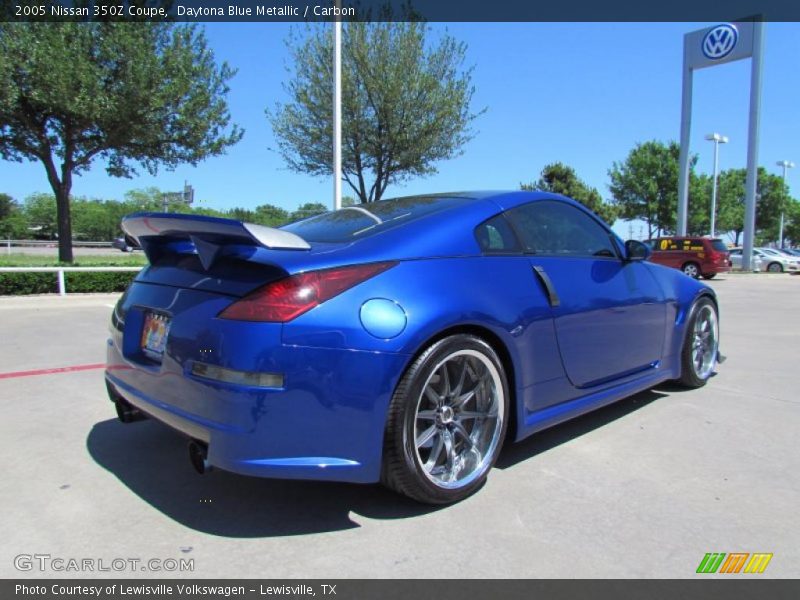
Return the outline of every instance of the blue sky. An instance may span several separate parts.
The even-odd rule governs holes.
[[[581,177],[609,197],[607,172],[613,161],[622,161],[635,143],[651,139],[666,140],[679,138],[682,34],[714,23],[555,24],[535,23],[457,23],[432,25],[434,35],[444,30],[468,44],[468,63],[474,65],[474,107],[489,109],[474,123],[477,134],[457,159],[440,163],[436,175],[389,188],[386,196],[471,189],[515,189],[520,183],[535,180],[545,163],[561,161],[573,166]],[[275,150],[275,141],[263,110],[286,98],[281,84],[287,77],[288,58],[284,43],[290,26],[270,23],[206,24],[206,33],[217,56],[240,70],[231,83],[230,104],[233,120],[245,128],[245,138],[225,155],[208,160],[198,166],[128,179],[109,178],[100,162],[74,181],[73,195],[120,199],[130,189],[156,186],[165,191],[180,190],[187,179],[194,187],[201,206],[223,208],[271,203],[291,210],[305,202],[332,203],[332,181],[289,171]],[[796,65],[800,54],[800,23],[768,23],[766,33],[759,163],[778,173],[775,161],[786,158],[800,163],[800,75]],[[712,144],[703,140],[705,134],[716,131],[731,139],[720,151],[720,169],[745,167],[746,158],[750,63],[749,59],[695,72],[691,151],[699,154],[698,170],[712,172]],[[21,200],[33,192],[50,191],[40,163],[19,164],[0,161],[0,190]],[[797,197],[800,173],[790,173],[787,181]],[[616,230],[626,236],[629,227],[618,224]]]

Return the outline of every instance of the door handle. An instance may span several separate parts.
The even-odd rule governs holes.
[[[551,307],[558,307],[560,304],[560,300],[553,284],[543,267],[535,265],[532,268],[537,277],[544,288],[547,294]]]

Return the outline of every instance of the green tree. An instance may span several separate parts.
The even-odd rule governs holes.
[[[800,201],[791,198],[787,203],[786,207],[784,233],[784,245],[800,246]]]
[[[24,200],[22,209],[25,215],[26,221],[34,237],[48,239],[56,238],[57,232],[56,207],[55,197],[51,194],[43,193],[38,193],[29,196]]]
[[[228,218],[243,222],[251,223],[255,223],[256,216],[253,210],[243,208],[239,207],[235,207],[228,210],[225,215],[227,219]]]
[[[173,194],[166,194],[167,198],[166,208],[164,204],[165,192],[155,187],[147,187],[149,188],[131,190],[126,193],[124,202],[129,208],[128,213],[140,211],[154,211],[159,212],[165,209],[169,212],[190,213],[198,211],[197,214],[204,214],[209,210],[214,213],[220,212],[213,209],[194,207],[180,200],[176,200]]]
[[[190,206],[184,203],[181,204],[189,209],[189,214],[208,216],[222,218],[229,218],[227,212],[227,211],[217,209],[205,206]]]
[[[89,168],[96,157],[104,158],[108,174],[117,177],[133,176],[137,164],[153,175],[161,165],[169,170],[183,163],[195,164],[210,156],[219,155],[244,134],[237,126],[231,126],[226,100],[228,80],[236,73],[225,63],[218,66],[201,30],[194,26],[176,26],[168,23],[72,22],[46,23],[0,23],[0,71],[5,78],[0,87],[0,158],[16,161],[41,161],[57,201],[60,261],[72,262],[70,196],[74,177]]]
[[[119,223],[114,218],[109,206],[104,205],[103,201],[95,199],[79,198],[72,197],[71,202],[71,212],[73,228],[73,238],[81,240],[108,240],[114,238]]]
[[[288,222],[290,218],[289,212],[280,207],[269,204],[265,204],[256,207],[253,222],[259,224],[272,227],[277,227]]]
[[[13,197],[9,195],[4,193],[0,193],[0,221],[7,218],[18,209],[16,202]]]
[[[129,213],[135,212],[154,211],[160,211],[162,207],[162,192],[159,188],[153,187],[149,187],[144,189],[137,189],[131,190],[125,193],[123,204],[124,204]]]
[[[24,215],[15,199],[9,195],[4,193],[0,193],[0,237],[8,239],[11,238],[17,239],[27,237],[27,224]]]
[[[448,35],[441,36],[437,43],[427,43],[428,26],[418,22],[351,23],[344,28],[342,46],[342,176],[362,203],[380,200],[389,184],[436,173],[435,162],[461,155],[463,147],[474,135],[470,127],[477,114],[469,110],[473,94],[472,69],[462,69],[467,46]],[[288,44],[294,63],[293,77],[285,87],[291,100],[266,112],[277,138],[279,151],[292,170],[319,176],[330,176],[332,172],[332,47],[329,27],[310,28],[305,39],[290,38]]]
[[[323,203],[306,203],[299,206],[297,210],[291,213],[289,220],[292,221],[296,221],[327,212],[328,212],[328,208]]]
[[[624,161],[620,163],[615,161],[608,173],[611,180],[610,191],[620,210],[619,216],[624,219],[641,219],[647,223],[648,237],[653,238],[665,232],[673,232],[676,226],[679,164],[679,146],[674,140],[666,144],[654,140],[637,144]],[[690,162],[690,190],[697,189],[693,169],[698,157],[693,156]]]
[[[758,172],[756,194],[756,230],[754,238],[757,244],[764,244],[778,239],[779,224],[781,211],[784,206],[791,206],[792,201],[788,193],[788,189],[780,176],[768,173],[763,167],[759,167]],[[720,172],[718,188],[718,206],[717,229],[721,232],[728,231],[733,232],[735,245],[739,245],[744,226],[746,169],[731,169]]]
[[[710,222],[713,176],[701,173],[691,173],[690,177],[689,188],[687,231],[689,235],[701,236],[710,234]],[[718,182],[716,209],[715,234],[720,235],[726,233],[726,220],[730,207],[720,195]]]
[[[604,202],[598,190],[588,185],[578,177],[574,169],[560,162],[547,164],[543,169],[539,179],[536,183],[526,184],[521,184],[521,190],[540,190],[565,195],[579,202],[594,212],[612,226],[618,215],[617,206]]]

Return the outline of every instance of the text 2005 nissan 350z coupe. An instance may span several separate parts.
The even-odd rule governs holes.
[[[213,467],[251,476],[377,482],[426,503],[448,503],[464,498],[481,486],[504,444],[671,379],[693,388],[704,385],[716,368],[719,342],[718,307],[713,289],[675,270],[647,262],[649,249],[637,241],[622,242],[600,219],[567,197],[535,192],[445,194],[402,198],[349,207],[276,229],[210,217],[147,213],[129,216],[122,222],[129,239],[140,244],[150,261],[114,308],[108,351],[107,387],[120,417],[126,423],[147,416],[163,422],[189,438],[190,459],[200,472]]]

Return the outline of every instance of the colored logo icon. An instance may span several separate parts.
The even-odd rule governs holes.
[[[696,573],[709,574],[717,573],[724,574],[736,574],[740,573],[753,574],[759,574],[764,572],[767,566],[773,557],[773,553],[706,553],[704,557],[697,568]]]
[[[704,37],[702,43],[702,52],[708,58],[714,60],[718,60],[723,58],[730,54],[736,46],[738,39],[738,31],[735,26],[728,24],[721,24],[708,31]]]

